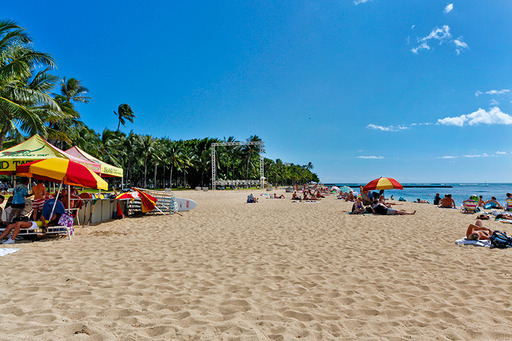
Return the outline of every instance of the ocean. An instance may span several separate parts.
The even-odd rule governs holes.
[[[409,201],[416,201],[418,198],[422,200],[427,200],[433,204],[433,199],[436,193],[440,193],[441,198],[446,194],[451,194],[457,205],[458,206],[472,195],[483,196],[483,200],[489,200],[492,196],[496,197],[498,202],[503,205],[505,204],[506,193],[512,193],[512,183],[445,183],[441,184],[421,183],[402,183],[403,186],[452,186],[452,188],[426,187],[407,187],[402,190],[385,190],[385,197],[390,198],[392,194],[395,200],[397,200],[402,197]],[[359,193],[359,184],[347,183],[334,184],[339,187],[346,185],[353,188]],[[335,185],[333,184],[325,184],[328,185]]]

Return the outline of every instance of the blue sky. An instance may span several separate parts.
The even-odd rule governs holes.
[[[364,182],[380,176],[391,176],[403,182],[512,182],[512,85],[510,79],[512,72],[512,2],[506,0],[424,1],[354,0],[234,1],[217,2],[207,1],[92,1],[82,2],[27,0],[22,5],[11,2],[2,5],[2,18],[14,20],[31,34],[35,49],[49,53],[57,60],[56,75],[79,78],[90,91],[92,102],[79,106],[83,121],[98,132],[118,127],[114,111],[120,103],[129,103],[138,118],[122,130],[174,139],[233,136],[242,141],[254,133],[264,140],[268,157],[298,164],[312,162],[322,182]]]

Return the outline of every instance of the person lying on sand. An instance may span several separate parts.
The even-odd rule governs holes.
[[[278,199],[283,199],[286,197],[283,195],[277,196],[276,193],[274,193],[273,198]]]
[[[441,198],[440,206],[438,207],[443,208],[454,208],[457,206],[452,198],[451,194],[447,194],[442,200]]]
[[[16,222],[8,225],[4,231],[0,236],[0,240],[4,238],[12,231],[13,231],[12,236],[2,243],[3,244],[10,244],[15,243],[15,239],[18,234],[20,231],[20,229],[37,228],[37,223],[34,221],[18,221]]]
[[[466,234],[466,238],[470,240],[489,240],[493,233],[493,231],[489,229],[482,226],[482,222],[478,219],[475,224],[470,224],[468,227]]]
[[[501,219],[512,220],[512,214],[502,213],[496,215],[496,219]]]
[[[374,213],[376,214],[385,215],[413,215],[417,212],[415,211],[411,212],[407,212],[398,210],[391,208],[386,207],[385,205],[377,201],[376,200],[372,208]]]
[[[430,204],[430,202],[426,200],[421,200],[419,197],[416,202],[417,203],[423,203]]]

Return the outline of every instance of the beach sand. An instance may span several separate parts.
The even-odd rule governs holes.
[[[318,203],[293,203],[289,200],[261,199],[258,204],[245,204],[248,191],[184,191],[176,195],[197,200],[198,208],[180,215],[131,218],[78,229],[74,240],[58,239],[8,245],[22,250],[0,258],[0,340],[216,340],[220,339],[267,340],[327,340],[394,339],[431,340],[512,339],[512,250],[492,250],[485,248],[455,246],[454,241],[464,236],[468,224],[474,222],[476,215],[461,214],[459,210],[439,209],[432,205],[408,203],[395,207],[409,211],[418,210],[415,216],[359,216],[346,214],[352,205],[329,196]],[[512,226],[492,221],[483,223],[486,227],[512,232]]]

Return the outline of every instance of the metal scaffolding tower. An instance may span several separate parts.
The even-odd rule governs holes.
[[[237,185],[247,185],[256,184],[259,182],[261,188],[263,188],[265,180],[264,175],[264,160],[262,154],[263,146],[263,142],[259,141],[260,142],[235,142],[213,143],[211,145],[211,149],[212,181],[212,190],[215,190],[217,185],[228,185],[232,184]],[[240,146],[243,145],[255,145],[259,146],[260,170],[260,177],[259,181],[251,180],[217,180],[217,172],[216,155],[215,148],[219,146]]]

